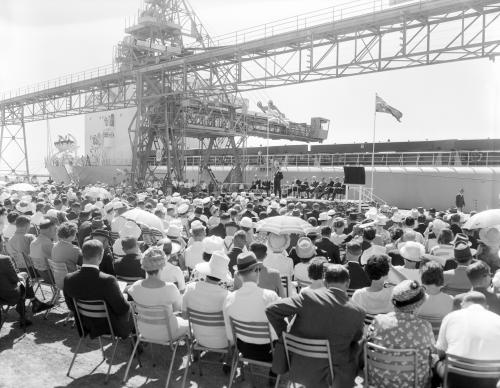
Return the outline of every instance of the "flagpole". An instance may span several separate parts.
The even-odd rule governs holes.
[[[266,176],[268,182],[269,180],[269,129],[270,131],[269,124],[269,116],[267,116],[267,135],[266,154]]]
[[[374,183],[374,170],[375,154],[375,150],[376,130],[376,117],[377,109],[376,111],[377,105],[377,94],[375,94],[374,114],[373,125],[373,132],[372,147],[372,151],[371,172],[371,195],[373,199]]]

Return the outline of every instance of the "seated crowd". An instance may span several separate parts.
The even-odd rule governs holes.
[[[308,205],[295,199],[245,193],[222,194],[218,196],[166,195],[154,189],[138,194],[111,189],[108,198],[94,198],[66,188],[43,186],[37,195],[5,198],[0,212],[3,222],[0,268],[0,304],[15,306],[21,328],[30,325],[26,310],[27,299],[34,314],[50,309],[57,300],[41,301],[35,295],[34,286],[39,280],[63,292],[67,306],[79,320],[74,300],[105,300],[114,333],[121,338],[136,337],[139,332],[157,340],[168,340],[187,335],[201,345],[213,349],[233,348],[247,358],[270,363],[269,382],[291,369],[295,380],[307,387],[353,387],[356,376],[363,373],[373,387],[442,387],[447,354],[477,361],[500,360],[500,238],[500,227],[464,230],[465,215],[452,208],[445,212],[421,208],[404,211],[384,205],[362,214],[355,209],[342,207],[341,202]],[[283,332],[307,339],[326,339],[330,346],[331,360],[311,358],[294,354],[287,364],[283,342]],[[416,372],[385,367],[381,362],[368,367],[369,359],[364,352],[367,343],[385,352],[410,349],[415,352]],[[163,328],[143,320],[139,327],[132,317],[131,303],[146,307],[164,307],[169,319]],[[447,378],[448,387],[497,387],[498,378],[482,379],[449,372]],[[224,326],[188,325],[192,311],[223,314]],[[83,319],[77,328],[81,335],[96,337],[109,332],[108,323]],[[238,322],[267,322],[268,336],[245,335],[235,331]],[[301,231],[282,233],[265,227],[272,217],[286,215],[292,229]],[[127,216],[127,211],[136,208],[159,221],[163,228]],[[55,264],[65,264],[67,274],[59,280],[52,269]],[[223,365],[229,365],[230,359],[225,357]]]

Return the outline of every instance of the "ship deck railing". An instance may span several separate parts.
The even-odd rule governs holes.
[[[422,152],[376,152],[373,161],[374,166],[409,167],[409,166],[422,167],[500,166],[500,150],[498,151],[482,151]],[[372,166],[372,153],[366,152],[364,153],[344,153],[328,154],[324,153],[316,154],[283,154],[269,155],[269,166],[279,165],[289,167],[338,167],[346,165],[353,166]],[[234,166],[234,157],[230,155],[211,155],[206,164],[212,167]],[[267,158],[265,151],[260,155],[240,155],[244,165],[251,166],[265,167]],[[204,162],[204,157],[198,156],[186,156],[186,166],[201,166]]]

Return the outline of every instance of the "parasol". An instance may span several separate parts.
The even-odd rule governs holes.
[[[463,226],[464,229],[480,229],[488,227],[500,225],[500,209],[489,209],[491,210],[486,210],[476,214],[471,217]]]
[[[111,199],[112,197],[110,193],[105,189],[101,187],[95,186],[87,188],[84,192],[84,196],[90,196],[90,197],[95,199],[99,198],[102,199],[106,198]]]
[[[142,223],[151,228],[154,228],[160,231],[163,231],[163,224],[161,219],[155,215],[147,211],[138,208],[134,208],[125,212],[122,216],[127,219],[134,221],[138,223]]]
[[[36,191],[36,189],[33,185],[26,183],[16,183],[18,184],[14,184],[8,187],[11,191],[30,192]]]
[[[275,216],[273,217],[266,218],[258,222],[256,228],[257,232],[269,232],[277,234],[305,234],[307,230],[312,226],[307,222],[297,217],[289,216]]]

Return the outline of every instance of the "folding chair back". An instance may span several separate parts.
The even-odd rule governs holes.
[[[283,338],[286,356],[290,371],[291,380],[295,388],[293,373],[291,366],[291,359],[290,354],[292,353],[304,357],[316,359],[324,359],[328,360],[331,381],[334,381],[334,376],[330,345],[327,339],[308,339],[300,337],[287,333],[283,333]]]
[[[134,302],[132,304],[133,314],[137,335],[140,336],[142,341],[155,343],[172,346],[172,340],[176,340],[172,337],[172,332],[169,321],[169,317],[173,314],[172,307],[169,308],[165,306],[146,306]],[[162,329],[166,328],[167,337],[162,340],[153,337],[149,335],[150,328],[146,327],[152,325]]]
[[[48,260],[49,267],[51,271],[53,279],[55,284],[59,290],[62,290],[64,286],[64,279],[68,272],[66,264],[62,262],[56,262],[52,260]]]
[[[187,315],[190,331],[194,336],[199,344],[200,339],[197,334],[196,326],[200,327],[215,328],[219,328],[225,331],[225,324],[223,315],[222,311],[208,313],[188,308],[187,311]]]
[[[128,285],[130,285],[134,283],[139,280],[143,280],[145,278],[141,277],[130,277],[126,276],[116,275],[117,280],[125,282]]]
[[[347,289],[346,294],[347,292],[348,297],[351,298],[356,290],[357,289]]]
[[[80,300],[73,298],[73,302],[75,307],[76,313],[77,322],[80,326],[81,332],[85,337],[85,331],[84,329],[82,317],[84,317],[91,320],[96,319],[105,319],[107,322],[111,336],[115,337],[108,309],[105,300]]]
[[[290,280],[288,276],[281,276],[281,282],[283,287],[285,291],[285,296],[288,297],[289,295],[289,284]]]
[[[447,354],[445,360],[444,381],[443,388],[447,388],[448,380],[448,374],[451,373],[478,379],[500,379],[500,360],[474,360],[449,354]]]
[[[364,321],[365,326],[370,326],[374,319],[377,314],[374,314],[366,313]]]
[[[364,383],[365,388],[369,386],[370,369],[375,368],[382,371],[389,370],[395,373],[395,374],[409,372],[413,374],[413,382],[414,388],[418,388],[417,367],[417,353],[416,349],[392,349],[377,345],[367,341],[364,346]]]
[[[417,315],[418,318],[428,321],[431,324],[433,332],[436,338],[439,333],[440,327],[442,322],[442,318],[438,317],[429,316],[421,315]]]
[[[442,292],[447,294],[451,296],[455,296],[460,294],[469,292],[471,288],[465,289],[450,287],[445,286],[444,288],[443,286]]]

